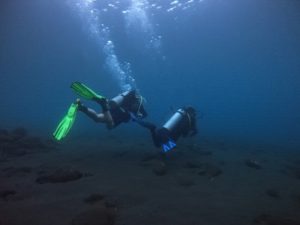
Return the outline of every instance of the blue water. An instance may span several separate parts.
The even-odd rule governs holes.
[[[0,105],[1,127],[8,128],[23,126],[50,136],[59,120],[76,97],[69,87],[72,81],[81,81],[106,96],[112,97],[124,90],[136,87],[147,100],[146,108],[150,115],[148,119],[158,124],[162,124],[176,108],[189,104],[197,108],[201,117],[198,122],[200,132],[199,136],[223,137],[238,140],[299,146],[300,122],[300,1],[292,0],[202,0],[177,0],[126,0],[118,1],[66,0],[42,1],[38,0],[18,1],[3,0],[0,4]],[[86,135],[97,134],[108,131],[100,124],[95,125],[81,114],[75,124],[73,134],[80,131]],[[141,128],[129,125],[121,125],[120,131],[140,132]],[[119,132],[116,129],[108,132]]]

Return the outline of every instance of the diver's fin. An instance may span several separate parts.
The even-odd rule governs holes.
[[[163,145],[163,151],[166,152],[170,151],[171,150],[176,147],[176,143],[172,140],[170,138],[168,142],[163,144],[162,147]]]
[[[103,96],[99,95],[85,85],[79,82],[73,82],[71,85],[71,87],[76,93],[82,97],[90,100],[93,99],[97,98],[99,99],[104,98]]]
[[[72,103],[68,110],[68,112],[60,122],[53,134],[53,137],[58,141],[59,141],[64,138],[68,134],[74,123],[78,109],[78,104],[74,103]]]

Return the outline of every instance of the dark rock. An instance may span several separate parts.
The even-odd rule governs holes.
[[[4,191],[0,191],[0,198],[4,200],[7,200],[8,197],[12,195],[15,195],[16,193],[16,191],[12,190],[2,190]]]
[[[18,140],[24,138],[26,135],[27,137],[27,131],[26,129],[22,127],[19,127],[15,129],[11,132],[11,134],[14,138],[14,140]]]
[[[42,175],[36,179],[36,182],[40,184],[49,183],[62,183],[77,180],[83,177],[83,174],[80,172],[76,170],[68,169],[59,169],[50,174],[46,175]]]
[[[113,209],[105,207],[97,207],[99,208],[89,210],[81,213],[76,216],[72,221],[71,224],[74,225],[114,225],[115,223],[116,215],[116,211]]]
[[[222,174],[223,172],[220,168],[214,165],[210,164],[208,164],[207,167],[207,173],[206,173],[209,177],[210,178],[214,178]]]
[[[273,198],[280,198],[280,195],[278,191],[274,189],[267,189],[265,193],[269,196]]]
[[[204,163],[200,169],[199,167],[199,169],[197,173],[197,174],[202,176],[205,175],[209,177],[211,179],[213,179],[218,176],[222,174],[223,172],[220,168],[214,165],[209,163],[205,163],[205,165]]]
[[[152,171],[154,171],[152,172],[158,176],[162,176],[166,174],[167,173],[167,169],[165,164],[164,163],[160,163],[158,164],[154,167]]]
[[[249,159],[245,160],[245,163],[248,167],[256,169],[262,169],[262,167],[259,163],[259,162],[255,160],[254,160]]]
[[[283,218],[278,216],[274,216],[266,214],[262,214],[258,216],[253,220],[254,224],[261,225],[300,225],[300,222],[298,221],[293,220],[288,218]]]
[[[93,204],[100,201],[104,199],[104,196],[100,194],[91,194],[90,196],[85,199],[84,198],[84,202],[88,203],[89,204]]]

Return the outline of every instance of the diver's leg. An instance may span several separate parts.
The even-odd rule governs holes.
[[[102,123],[106,123],[107,125],[108,121],[108,116],[103,113],[96,113],[96,111],[83,105],[80,100],[81,99],[77,99],[76,102],[78,105],[78,110],[84,113],[89,117],[95,121],[96,122]]]
[[[106,123],[106,120],[104,114],[100,113],[101,114],[98,114],[92,109],[85,106],[81,104],[80,104],[78,108],[81,112],[85,113],[85,114],[96,122],[105,123]]]
[[[148,122],[138,119],[134,119],[135,122],[141,126],[146,128],[150,131],[151,137],[155,146],[158,147],[160,147],[160,145],[158,137],[156,131],[156,125],[150,122]]]
[[[93,100],[97,103],[102,107],[102,116],[104,121],[107,125],[107,129],[108,128],[110,129],[114,127],[114,124],[112,116],[109,110],[109,107],[108,102],[106,98],[94,98]]]
[[[132,120],[141,126],[146,128],[150,130],[151,132],[151,130],[155,130],[156,128],[155,124],[151,123],[152,122],[147,122],[140,119],[135,118]]]

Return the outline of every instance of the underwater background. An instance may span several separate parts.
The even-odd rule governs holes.
[[[300,0],[1,0],[0,6],[0,225],[17,225],[21,224],[40,225],[215,225],[300,225],[300,219],[300,44]],[[161,126],[180,107],[190,105],[197,109],[197,123],[199,132],[195,137],[178,139],[176,148],[166,154],[161,154],[162,149],[154,147],[148,131],[132,122],[124,124],[110,130],[79,112],[73,127],[65,140],[58,142],[53,140],[52,133],[71,105],[78,97],[70,87],[73,81],[80,81],[100,94],[112,98],[125,90],[136,89],[145,99],[145,108],[148,113],[146,120]],[[99,105],[82,98],[83,103],[101,112]]]
[[[300,2],[295,0],[285,1],[279,0],[247,1],[224,0],[156,1],[137,0],[127,1],[95,1],[91,0],[57,1],[15,1],[1,1],[1,16],[0,88],[2,99],[0,105],[1,121],[2,127],[23,125],[49,136],[68,106],[77,98],[69,87],[72,81],[81,81],[107,97],[114,97],[129,85],[137,88],[147,101],[146,108],[149,112],[149,119],[160,125],[179,107],[189,105],[196,107],[202,116],[199,120],[200,135],[211,136],[220,136],[251,141],[263,141],[288,145],[299,145],[300,123],[300,81],[299,77],[300,65]],[[94,126],[82,117],[78,120],[73,132],[83,131],[100,134],[106,132],[102,126]]]

